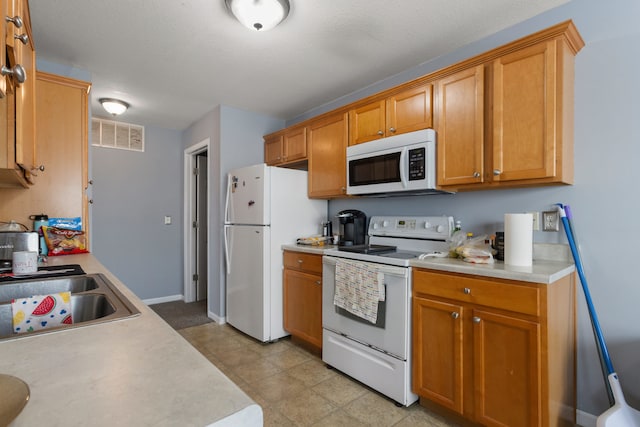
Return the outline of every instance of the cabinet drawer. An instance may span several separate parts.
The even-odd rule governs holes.
[[[539,316],[541,311],[540,289],[534,286],[527,286],[449,274],[436,273],[415,268],[413,281],[414,295],[422,293],[468,303],[475,304],[532,315]]]
[[[285,268],[294,269],[313,273],[322,274],[322,256],[313,254],[291,251],[284,251],[284,258],[283,262]]]

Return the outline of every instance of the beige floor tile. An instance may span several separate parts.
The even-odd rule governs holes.
[[[298,426],[308,426],[312,425],[328,415],[337,409],[332,403],[323,397],[309,389],[306,389],[290,399],[281,400],[273,405],[277,410]]]
[[[400,421],[409,415],[407,408],[401,407],[397,407],[394,402],[374,392],[368,391],[364,395],[344,406],[342,408],[346,413],[364,423],[374,426],[392,426]]]
[[[339,374],[323,381],[312,387],[314,391],[338,405],[342,406],[352,401],[366,393],[367,389],[360,384],[344,375]]]
[[[312,359],[306,352],[292,347],[281,352],[270,354],[264,358],[282,369],[288,369],[301,364]]]
[[[255,382],[251,385],[257,392],[269,402],[274,403],[286,399],[294,397],[301,392],[306,389],[305,384],[301,381],[288,375],[285,371]]]
[[[264,359],[259,359],[252,362],[234,367],[230,369],[241,378],[248,383],[252,384],[258,381],[281,372],[281,369],[272,363]]]
[[[275,342],[266,343],[262,343],[258,341],[255,341],[249,344],[247,347],[264,357],[284,351],[291,348],[296,348],[291,343],[289,339],[285,338],[279,340]]]
[[[459,427],[459,425],[453,422],[448,421],[441,416],[434,413],[416,403],[408,408],[409,415],[399,423],[398,422],[397,427],[416,427],[420,426],[431,427]]]
[[[226,352],[218,352],[214,354],[215,358],[227,366],[231,368],[252,363],[261,358],[259,354],[249,349],[244,347],[240,347],[240,348]]]
[[[277,410],[273,408],[267,408],[263,407],[263,413],[264,427],[286,427],[295,426],[295,424],[281,413]]]
[[[338,374],[331,369],[329,369],[320,361],[315,359],[311,359],[303,363],[287,370],[288,374],[304,382],[307,386],[311,387],[327,379],[335,377]]]
[[[340,409],[336,411],[321,419],[312,426],[315,427],[366,427],[369,425],[360,421],[350,416],[345,412]]]

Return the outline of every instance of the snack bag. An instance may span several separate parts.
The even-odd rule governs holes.
[[[85,233],[80,230],[71,230],[62,228],[47,226],[42,226],[42,231],[49,251],[48,255],[51,256],[66,255],[83,253],[87,253]]]
[[[488,237],[483,235],[465,240],[462,244],[454,250],[463,261],[472,263],[493,264],[494,260],[493,255],[497,252],[490,246]]]

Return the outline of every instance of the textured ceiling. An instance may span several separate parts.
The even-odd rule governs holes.
[[[261,33],[248,30],[229,15],[222,0],[29,0],[37,56],[48,61],[89,71],[92,76],[92,111],[95,116],[106,116],[96,100],[101,97],[117,97],[131,104],[131,108],[121,119],[128,122],[180,130],[186,128],[219,103],[284,119],[290,119],[311,109],[508,27],[568,1],[562,0],[291,0],[291,13],[281,25],[270,31]]]

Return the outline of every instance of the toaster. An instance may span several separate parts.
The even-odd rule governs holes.
[[[0,233],[0,271],[8,270],[10,271],[12,267],[12,262],[13,252],[18,251],[39,251],[39,236],[37,232],[22,232],[4,231]]]

